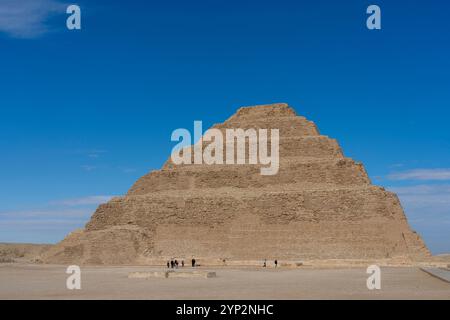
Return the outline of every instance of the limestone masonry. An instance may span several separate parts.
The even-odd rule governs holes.
[[[336,140],[320,134],[314,123],[298,115],[286,103],[242,108],[225,122],[213,127],[223,130],[227,128],[279,129],[280,166],[278,174],[271,176],[260,175],[260,165],[175,165],[168,160],[161,170],[151,172],[138,180],[125,196],[112,199],[108,203],[100,205],[84,229],[73,232],[46,253],[43,260],[48,263],[113,264],[143,264],[173,258],[189,260],[194,256],[198,261],[215,260],[219,261],[276,259],[282,260],[341,259],[381,259],[398,258],[414,261],[429,257],[429,252],[419,235],[411,230],[396,195],[371,184],[363,165],[345,157]]]

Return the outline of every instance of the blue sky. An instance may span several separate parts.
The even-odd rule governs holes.
[[[57,0],[0,0],[0,242],[57,242],[73,229],[84,225],[98,204],[107,200],[110,196],[124,194],[136,179],[151,170],[159,168],[167,158],[173,145],[169,137],[175,128],[192,128],[193,120],[202,120],[206,128],[229,117],[240,106],[286,101],[301,114],[317,123],[322,133],[338,139],[346,155],[364,163],[373,182],[398,192],[412,227],[420,233],[434,253],[450,252],[450,132],[448,121],[450,114],[450,34],[449,3],[442,1],[249,1],[105,1],[78,1],[82,11],[82,31],[68,31],[65,25],[67,3]],[[382,30],[370,31],[366,28],[366,8],[371,4],[380,5],[382,12]]]

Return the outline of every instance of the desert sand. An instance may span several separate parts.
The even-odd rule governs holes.
[[[198,268],[196,269],[216,272],[216,278],[174,278],[128,279],[128,273],[136,272],[162,271],[166,268],[120,266],[112,267],[102,266],[81,268],[81,290],[66,290],[66,266],[50,265],[0,264],[0,299],[439,299],[450,299],[450,284],[435,278],[414,267],[385,267],[381,269],[381,290],[368,290],[366,286],[367,273],[365,268],[299,269],[241,267],[237,268]],[[183,268],[184,272],[192,268]]]

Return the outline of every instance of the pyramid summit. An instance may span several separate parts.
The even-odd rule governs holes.
[[[299,115],[285,103],[241,108],[225,122],[212,126],[220,131],[234,128],[249,129],[279,129],[279,169],[277,175],[260,175],[260,164],[175,164],[169,159],[162,168],[139,178],[124,197],[117,197],[99,206],[84,229],[73,232],[45,254],[44,261],[50,263],[107,264],[147,264],[165,261],[173,257],[186,260],[195,257],[200,261],[244,261],[269,259],[290,260],[365,259],[371,260],[399,258],[413,261],[428,257],[430,253],[419,235],[411,230],[397,196],[377,186],[372,185],[363,165],[345,157],[336,140],[320,134],[314,123]]]

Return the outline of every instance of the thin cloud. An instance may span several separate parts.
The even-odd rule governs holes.
[[[133,173],[137,171],[135,168],[125,167],[120,167],[119,169],[124,173]]]
[[[421,184],[423,185],[418,185],[399,187],[394,187],[388,188],[392,191],[400,195],[421,195],[444,194],[450,194],[450,185],[446,184],[439,184],[433,185]]]
[[[104,149],[75,149],[73,150],[68,150],[68,152],[69,154],[80,155],[86,156],[92,158],[97,158],[107,153],[108,151]]]
[[[405,206],[416,209],[433,208],[433,212],[446,213],[450,214],[450,185],[446,184],[429,185],[423,184],[424,185],[419,185],[400,187],[390,187],[389,190],[397,194]]]
[[[92,215],[95,211],[95,207],[101,203],[107,202],[112,196],[97,196],[99,195],[70,199],[53,201],[47,204],[44,208],[37,209],[10,211],[0,211],[0,242],[53,242],[58,241],[65,237],[68,233],[78,228],[82,228],[89,220]]]
[[[440,168],[436,169],[416,169],[412,170],[393,173],[390,174],[386,177],[390,180],[398,180],[396,181],[405,180],[434,180],[441,181],[450,180],[450,168]]]
[[[67,206],[71,207],[76,206],[97,205],[108,202],[113,196],[107,195],[100,195],[96,196],[90,196],[79,198],[69,199],[51,202],[52,205],[56,205]]]
[[[92,213],[89,209],[83,212],[65,211],[58,210],[58,211],[39,212],[40,215],[35,217],[38,212],[11,212],[11,217],[0,217],[0,242],[43,243],[55,243],[63,239],[66,235],[75,230],[84,227]]]
[[[21,221],[33,221],[37,220],[44,221],[50,219],[54,220],[55,219],[61,220],[72,219],[86,219],[92,214],[92,210],[86,209],[44,209],[40,210],[31,210],[9,211],[0,212],[0,222],[15,220],[14,221],[20,220]]]
[[[93,196],[89,196],[77,198],[51,201],[47,204],[45,208],[39,209],[4,211],[0,211],[0,222],[11,221],[57,221],[74,220],[87,221],[94,211],[96,207],[100,204],[108,202],[114,196],[104,195],[97,195]]]
[[[50,28],[47,22],[50,17],[58,13],[63,14],[65,13],[66,4],[61,3],[56,0],[2,0],[0,3],[0,32],[5,33],[14,38],[36,38],[50,31]]]
[[[449,230],[450,224],[450,184],[421,184],[410,186],[394,187],[386,188],[398,195],[410,223],[414,230],[418,231],[423,237],[425,242],[429,244],[435,254],[440,253],[449,252],[450,244],[450,234]]]
[[[95,158],[93,159],[99,158],[99,157],[107,152],[106,150],[97,150],[93,149],[95,150],[91,150],[87,152],[88,157],[91,158]]]
[[[97,166],[86,165],[82,165],[81,168],[84,170],[89,172],[94,170],[97,169]]]

